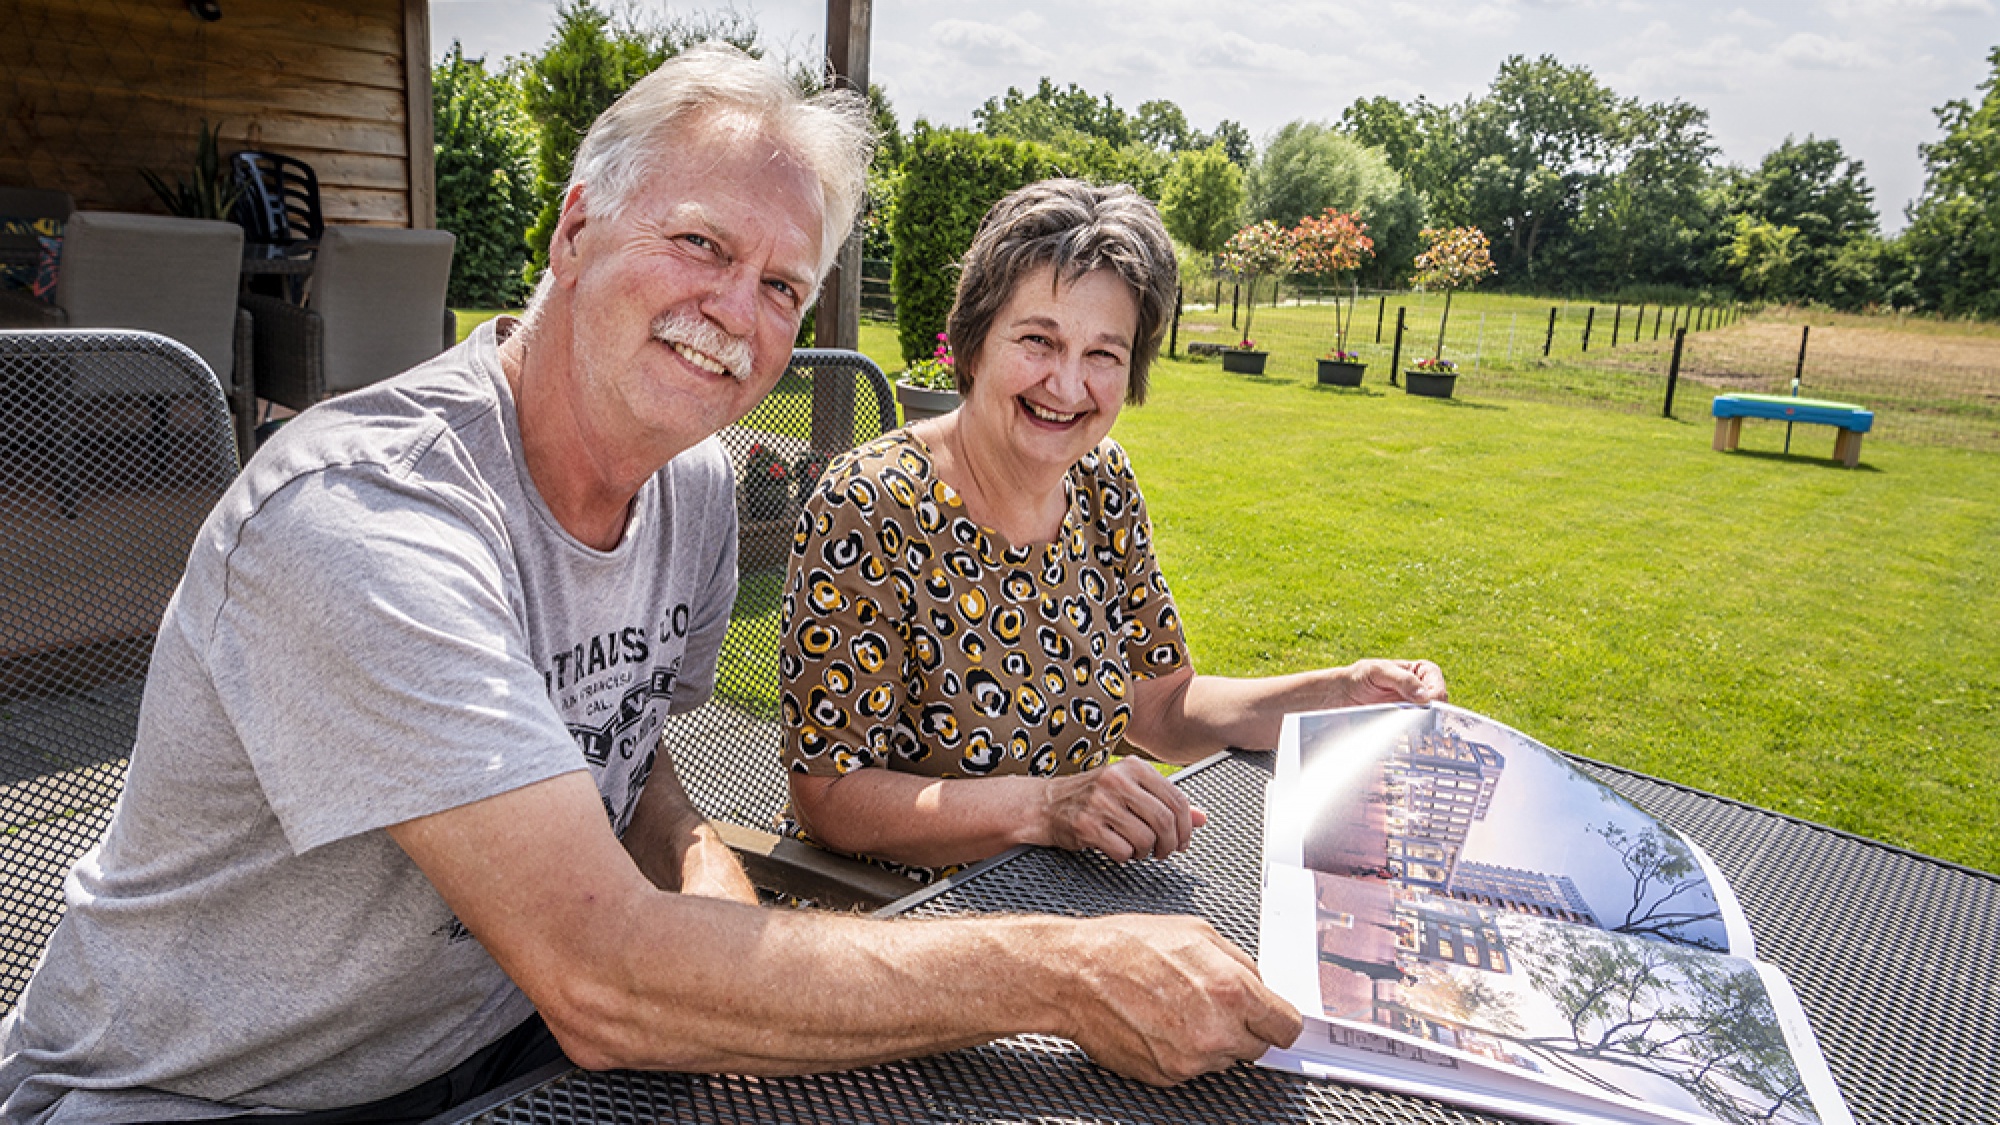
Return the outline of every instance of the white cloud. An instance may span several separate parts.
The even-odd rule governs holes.
[[[1169,59],[1153,49],[1134,45],[1116,46],[1095,56],[1098,72],[1110,75],[1137,77],[1170,73],[1174,69]]]
[[[1912,16],[1991,16],[1997,11],[1992,0],[1838,0],[1829,7],[1835,15],[1847,19],[1908,18]]]
[[[1043,67],[1055,59],[1054,55],[1030,42],[1016,31],[991,24],[953,19],[938,22],[930,28],[930,38],[937,46],[957,54],[967,64],[979,67]]]
[[[1839,70],[1875,69],[1881,65],[1870,50],[1861,44],[1831,39],[1817,34],[1803,32],[1792,35],[1779,45],[1775,53],[1778,58],[1795,66],[1812,69]]]
[[[1520,13],[1507,4],[1479,3],[1463,9],[1456,6],[1399,0],[1390,6],[1389,18],[1405,33],[1414,30],[1433,32],[1448,32],[1456,35],[1489,36],[1512,31],[1521,21]],[[1545,20],[1553,17],[1542,15],[1533,18]]]
[[[1739,6],[1725,16],[1721,22],[1731,25],[1761,30],[1768,30],[1777,26],[1776,22]]]

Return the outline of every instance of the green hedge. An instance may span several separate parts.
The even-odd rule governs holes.
[[[953,302],[958,266],[988,208],[1012,190],[1061,173],[1058,155],[1042,145],[953,130],[929,130],[920,123],[903,173],[893,219],[892,291],[896,305],[899,344],[905,363],[930,355]]]

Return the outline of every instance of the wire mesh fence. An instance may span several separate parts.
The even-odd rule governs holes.
[[[1811,325],[1788,311],[1754,314],[1726,305],[1594,304],[1474,293],[1455,295],[1448,310],[1440,293],[1287,294],[1275,301],[1266,282],[1251,302],[1248,289],[1201,289],[1184,305],[1173,335],[1177,354],[1198,359],[1249,341],[1266,354],[1263,379],[1314,380],[1319,360],[1337,349],[1358,354],[1367,367],[1366,383],[1378,388],[1399,382],[1420,358],[1443,359],[1457,365],[1457,397],[1528,400],[1640,412],[1664,411],[1670,378],[1676,385],[1672,412],[1681,417],[1705,415],[1714,393],[1793,394],[1806,397],[1852,402],[1876,413],[1875,439],[2000,451],[2000,329],[1888,318],[1813,315]],[[1686,332],[1677,367],[1674,342],[1682,329]]]

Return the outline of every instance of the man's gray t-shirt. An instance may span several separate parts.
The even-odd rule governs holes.
[[[0,1030],[0,1089],[8,1122],[201,1119],[256,1106],[304,1110],[366,1103],[404,1090],[447,1070],[531,1015],[532,1008],[383,828],[584,768],[594,775],[613,829],[622,834],[652,766],[664,717],[708,698],[735,591],[734,487],[730,464],[714,438],[680,456],[641,488],[621,544],[607,552],[582,545],[559,526],[531,482],[492,324],[458,348],[403,376],[319,406],[288,425],[249,465],[204,526],[158,636],[126,788],[106,837],[66,881],[69,909],[29,987]]]

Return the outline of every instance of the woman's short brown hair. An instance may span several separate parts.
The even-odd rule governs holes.
[[[1149,366],[1157,355],[1178,290],[1178,265],[1169,237],[1153,204],[1127,185],[1098,186],[1074,179],[1051,179],[1029,185],[1006,196],[988,211],[964,259],[947,327],[955,359],[956,380],[961,394],[970,391],[974,374],[970,370],[999,313],[1023,277],[1043,266],[1052,266],[1057,283],[1071,283],[1093,270],[1110,269],[1126,283],[1136,300],[1138,311],[1127,401],[1144,402]]]

